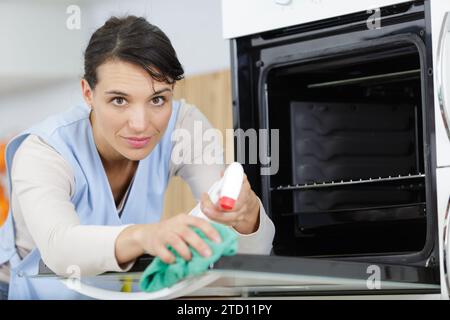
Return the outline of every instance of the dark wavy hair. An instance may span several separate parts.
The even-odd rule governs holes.
[[[168,37],[157,27],[151,24],[144,18],[130,15],[122,18],[112,17],[107,20],[104,25],[95,31],[91,37],[88,45],[84,54],[84,77],[93,90],[98,81],[96,71],[99,66],[108,60],[113,59],[117,59],[135,64],[143,67],[149,74],[155,80],[172,84],[183,78],[184,71],[178,59],[175,51]]]

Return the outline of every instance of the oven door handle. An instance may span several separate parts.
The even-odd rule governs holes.
[[[438,96],[441,113],[446,131],[447,135],[450,141],[450,122],[448,106],[449,93],[450,89],[450,83],[446,82],[450,70],[445,69],[449,62],[450,56],[450,12],[446,12],[444,16],[442,27],[440,33],[438,45],[437,58],[437,66]]]

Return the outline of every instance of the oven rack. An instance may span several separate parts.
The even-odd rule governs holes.
[[[311,212],[306,211],[280,214],[283,216],[297,216],[298,229],[302,232],[306,232],[323,228],[327,228],[339,226],[359,226],[366,223],[371,223],[376,220],[379,223],[386,223],[390,222],[422,220],[426,218],[426,202],[415,203],[361,208],[353,208],[334,210]]]
[[[426,202],[413,202],[415,203],[396,204],[373,206],[361,207],[345,208],[325,210],[321,210],[307,211],[304,210],[296,212],[285,212],[278,215],[286,217],[289,216],[301,216],[304,221],[308,220],[306,215],[313,217],[321,216],[322,217],[330,217],[335,214],[340,214],[337,216],[341,218],[346,214],[351,216],[363,214],[367,217],[371,216],[367,212],[374,212],[375,215],[379,217],[381,215],[376,211],[380,211],[395,210],[405,208],[416,208],[416,211],[414,213],[410,212],[405,214],[401,217],[397,215],[388,214],[384,216],[387,219],[393,218],[398,219],[405,219],[420,218],[426,215]]]
[[[324,188],[345,186],[349,185],[370,184],[384,182],[401,181],[405,181],[421,179],[425,178],[425,174],[419,172],[418,174],[400,175],[396,176],[382,177],[365,179],[353,180],[346,180],[326,182],[318,182],[302,184],[290,185],[281,185],[271,189],[271,191],[279,191],[302,190],[307,190],[319,188]]]
[[[410,70],[398,72],[382,74],[370,76],[340,80],[318,83],[310,84],[306,87],[310,89],[313,88],[320,88],[337,86],[344,85],[349,85],[362,83],[371,81],[380,80],[404,79],[409,77],[413,77],[420,76],[421,69],[413,69],[415,70]]]

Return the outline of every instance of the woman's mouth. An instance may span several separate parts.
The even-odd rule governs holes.
[[[125,139],[130,146],[134,148],[141,148],[145,147],[148,143],[150,141],[151,137],[126,137]]]

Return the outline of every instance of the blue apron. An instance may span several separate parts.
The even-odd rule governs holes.
[[[169,178],[169,166],[172,149],[171,135],[174,129],[180,103],[175,100],[172,105],[172,113],[166,130],[160,141],[146,158],[139,162],[131,188],[121,216],[119,217],[109,183],[94,141],[91,124],[89,120],[90,108],[86,106],[77,106],[63,113],[50,117],[22,133],[10,141],[6,149],[6,158],[9,196],[12,194],[10,171],[14,155],[20,145],[29,134],[37,135],[56,150],[70,165],[73,170],[76,190],[70,200],[74,205],[82,225],[105,225],[114,226],[126,224],[137,224],[154,223],[159,221],[163,210],[164,194]],[[15,245],[14,224],[13,215],[10,208],[7,220],[0,229],[0,265],[9,261],[11,268],[9,291],[9,299],[81,299],[86,298],[69,289],[57,279],[41,278],[33,278],[38,272],[40,253],[36,247],[23,260],[19,256]]]

